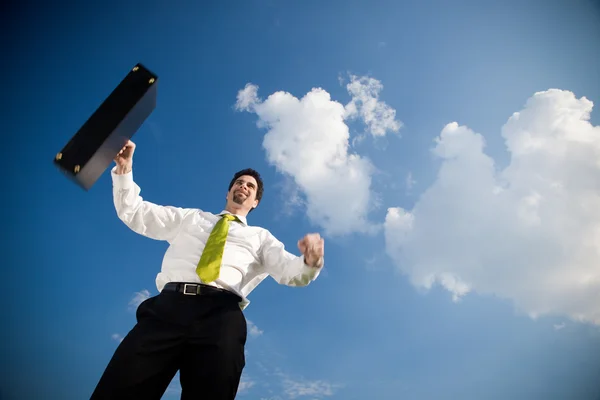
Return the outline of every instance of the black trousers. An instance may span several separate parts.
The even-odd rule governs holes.
[[[246,320],[234,296],[222,295],[206,295],[191,296],[176,292],[164,292],[143,302],[138,308],[136,314],[137,323],[117,348],[92,395],[90,400],[121,399],[159,400],[179,369],[182,390],[181,400],[230,400],[235,398],[245,362],[244,350],[247,334]]]

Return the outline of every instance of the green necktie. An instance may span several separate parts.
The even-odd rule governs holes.
[[[196,271],[202,282],[208,283],[216,280],[219,276],[225,244],[229,228],[229,222],[233,220],[238,220],[236,216],[229,214],[224,214],[220,220],[216,224],[210,234],[198,264]]]

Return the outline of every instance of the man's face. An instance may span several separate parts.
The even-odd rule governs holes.
[[[256,199],[257,187],[257,183],[254,177],[246,175],[242,175],[234,183],[227,196],[227,202],[232,203],[237,208],[242,208],[248,210],[254,208],[258,205],[258,201]]]

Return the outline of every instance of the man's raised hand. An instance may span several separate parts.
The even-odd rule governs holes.
[[[117,174],[125,174],[131,172],[132,168],[132,160],[136,145],[129,139],[125,145],[120,151],[114,159],[117,166],[116,171]]]

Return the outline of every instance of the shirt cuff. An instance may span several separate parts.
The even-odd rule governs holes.
[[[308,265],[304,262],[304,257],[302,254],[299,258],[301,259],[302,267],[302,275],[309,277],[311,281],[314,281],[319,275],[324,265],[324,260],[323,258],[316,268]]]
[[[113,185],[117,189],[130,187],[134,182],[133,181],[133,175],[132,171],[127,172],[129,173],[121,174],[116,174],[116,170],[116,166],[112,168],[111,173]]]

